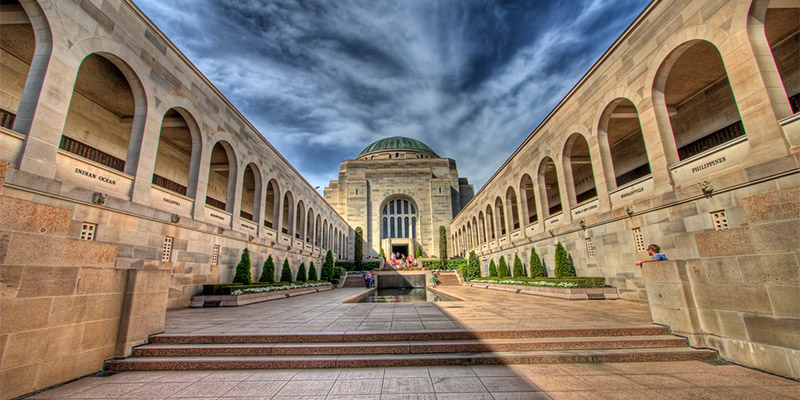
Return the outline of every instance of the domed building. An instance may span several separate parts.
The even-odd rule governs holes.
[[[351,227],[362,227],[367,245],[364,251],[364,257],[377,255],[382,247],[388,255],[391,251],[414,255],[419,246],[426,256],[439,255],[439,226],[449,227],[453,218],[474,195],[474,189],[467,179],[459,177],[455,160],[441,157],[425,144],[415,139],[397,136],[379,140],[369,145],[353,160],[346,160],[340,164],[339,178],[324,189],[324,197],[345,219]]]

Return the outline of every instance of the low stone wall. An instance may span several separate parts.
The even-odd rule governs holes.
[[[0,326],[0,398],[8,399],[99,371],[105,358],[128,355],[132,346],[143,343],[148,335],[163,330],[171,271],[160,267],[158,263],[137,269],[117,268],[117,245],[67,238],[72,212],[66,209],[0,195]]]
[[[798,283],[799,270],[795,259],[788,259],[782,264],[751,263],[748,255],[744,260],[731,257],[645,263],[643,271],[653,322],[670,326],[673,333],[688,337],[692,346],[719,349],[722,358],[794,378],[800,378],[800,287]]]
[[[333,285],[327,285],[325,286],[320,286],[282,290],[268,292],[250,293],[239,295],[220,295],[198,296],[193,296],[190,306],[194,308],[211,307],[236,307],[256,303],[299,296],[301,295],[326,291],[333,289]]]
[[[392,271],[386,272],[383,271],[374,273],[377,283],[377,287],[382,288],[422,288],[426,287],[426,282],[429,280],[430,272],[417,271],[415,272],[396,272]]]
[[[746,218],[747,225],[724,230],[703,232],[695,235],[699,256],[680,261],[649,263],[644,264],[643,276],[654,322],[669,325],[675,333],[689,337],[692,345],[719,350],[722,357],[746,365],[794,378],[800,378],[800,186],[791,186],[774,191],[761,190],[741,200],[743,214],[738,218]]]
[[[620,298],[616,288],[611,287],[599,288],[567,288],[545,287],[522,285],[514,285],[478,282],[470,282],[466,284],[471,287],[511,292],[516,293],[558,298],[572,300],[614,300]]]

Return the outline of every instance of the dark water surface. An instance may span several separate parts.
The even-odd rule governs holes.
[[[373,294],[359,301],[361,303],[387,303],[410,302],[430,302],[455,301],[455,299],[439,294],[435,293],[424,288],[386,288],[384,289],[379,289]]]

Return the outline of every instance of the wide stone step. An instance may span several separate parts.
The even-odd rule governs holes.
[[[535,338],[581,337],[640,336],[668,335],[669,331],[665,327],[657,326],[643,326],[635,327],[576,329],[522,330],[457,331],[418,331],[396,332],[359,332],[337,333],[313,333],[248,335],[228,334],[209,334],[201,335],[163,334],[150,336],[149,344],[213,344],[236,343],[321,343],[344,342],[388,342],[411,341],[467,340],[510,339]]]
[[[672,336],[620,336],[612,337],[504,339],[428,341],[356,342],[306,343],[196,344],[152,344],[140,346],[134,349],[133,356],[138,357],[230,356],[299,355],[389,354],[463,353],[525,351],[595,349],[658,348],[685,347],[687,343],[685,339]]]
[[[531,351],[468,353],[396,354],[362,355],[271,356],[203,357],[136,357],[120,360],[106,361],[104,369],[108,371],[200,370],[311,368],[340,368],[461,365],[532,364],[583,363],[678,361],[714,359],[718,353],[707,350],[698,350],[687,348],[659,348],[652,349]]]

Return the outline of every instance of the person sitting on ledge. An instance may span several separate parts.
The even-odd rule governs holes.
[[[645,259],[636,261],[635,264],[641,267],[642,263],[646,262],[657,261],[664,261],[668,260],[666,256],[660,252],[660,246],[654,244],[650,244],[647,248],[647,252],[650,258]]]

